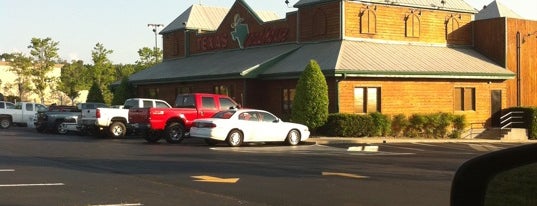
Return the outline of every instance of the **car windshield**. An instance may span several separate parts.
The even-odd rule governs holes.
[[[228,111],[222,111],[215,113],[212,117],[212,118],[227,119],[231,118],[232,115],[233,117],[233,113],[234,115],[236,111],[232,111],[230,110]]]

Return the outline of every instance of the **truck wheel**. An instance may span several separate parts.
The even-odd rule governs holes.
[[[167,142],[172,144],[179,143],[184,139],[185,134],[185,130],[183,125],[179,123],[175,122],[170,124],[166,127],[164,135]]]
[[[56,130],[58,134],[66,134],[68,131],[65,124],[63,123],[61,123],[57,125],[56,128],[58,130]]]
[[[11,127],[12,123],[10,118],[6,117],[4,117],[0,119],[0,128],[2,129],[6,129],[10,127]]]
[[[121,122],[114,122],[109,126],[108,130],[109,136],[116,138],[124,137],[126,133],[126,126]]]

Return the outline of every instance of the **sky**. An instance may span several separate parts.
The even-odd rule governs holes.
[[[68,61],[81,60],[92,65],[91,52],[97,43],[103,44],[106,49],[114,51],[109,57],[114,64],[126,64],[135,63],[139,58],[137,51],[144,47],[155,47],[155,35],[148,24],[162,24],[166,26],[193,4],[201,4],[229,8],[236,0],[93,0],[0,0],[0,18],[2,25],[0,32],[0,54],[16,52],[29,53],[28,47],[33,37],[45,39],[49,37],[54,41],[59,42],[58,46],[60,58]],[[537,0],[498,0],[503,4],[527,19],[537,20],[537,12],[534,11],[537,6]],[[286,5],[284,0],[245,0],[253,10],[271,11],[275,12],[283,18],[286,12],[295,10]],[[492,0],[464,0],[475,8],[480,9],[492,2]],[[158,35],[158,46],[162,49],[162,37]],[[291,6],[299,0],[290,0]]]

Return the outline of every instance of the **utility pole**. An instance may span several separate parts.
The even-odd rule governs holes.
[[[158,33],[157,34],[158,27],[162,27],[165,25],[161,24],[149,24],[146,26],[151,27],[152,27],[152,31],[154,32],[155,38],[155,44],[154,51],[155,59],[155,63],[159,62],[158,61],[158,52],[157,54],[158,45],[157,41]]]

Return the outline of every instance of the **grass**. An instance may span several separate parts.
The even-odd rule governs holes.
[[[489,183],[486,194],[485,201],[485,206],[503,206],[507,205],[520,206],[533,206],[537,205],[537,163],[532,164],[510,170],[499,174]]]

